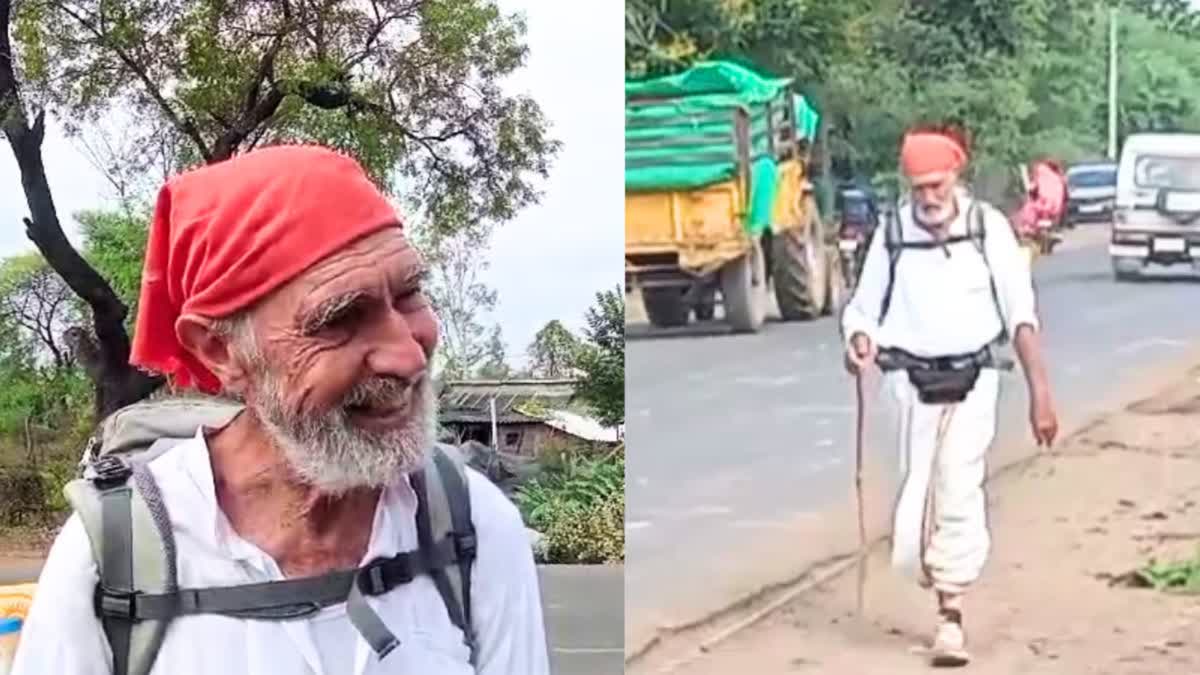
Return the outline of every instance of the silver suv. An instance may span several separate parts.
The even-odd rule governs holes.
[[[1185,264],[1200,271],[1200,134],[1170,133],[1166,134],[1133,134],[1126,139],[1118,168],[1117,191],[1110,250],[1115,277],[1119,280],[1135,278],[1149,265],[1167,266]]]

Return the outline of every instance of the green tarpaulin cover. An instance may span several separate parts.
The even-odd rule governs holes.
[[[740,107],[750,112],[751,152],[751,192],[747,226],[753,231],[768,225],[777,189],[778,165],[769,152],[767,108],[766,104],[789,92],[790,79],[765,77],[735,63],[716,61],[700,63],[677,75],[626,81],[626,191],[631,192],[695,189],[729,180],[737,174],[736,147],[733,135],[734,109]],[[798,135],[811,140],[815,137],[820,117],[802,95],[789,94],[794,107]],[[659,102],[648,99],[667,99]]]

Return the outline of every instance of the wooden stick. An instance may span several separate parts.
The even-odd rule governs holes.
[[[856,377],[856,400],[857,404],[856,425],[856,456],[855,479],[859,540],[858,574],[856,612],[859,617],[863,616],[867,561],[867,545],[865,523],[865,509],[863,489],[864,439],[865,415],[864,404],[865,402],[863,376],[861,372]]]

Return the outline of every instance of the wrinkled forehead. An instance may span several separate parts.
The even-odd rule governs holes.
[[[412,246],[399,227],[389,227],[361,238],[323,258],[281,288],[270,300],[275,304],[284,304],[293,309],[338,295],[373,292],[378,289],[412,282],[425,274],[426,262],[418,250]]]
[[[924,174],[909,178],[909,183],[913,190],[930,189],[943,188],[954,183],[957,177],[956,173],[951,171],[942,171]]]

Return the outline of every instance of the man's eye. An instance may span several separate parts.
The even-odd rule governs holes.
[[[395,305],[397,311],[404,312],[410,312],[422,309],[428,305],[428,301],[422,289],[418,287],[403,292],[396,296]]]
[[[362,309],[357,307],[343,309],[325,320],[321,322],[316,333],[341,332],[354,327],[358,323],[362,316]]]

